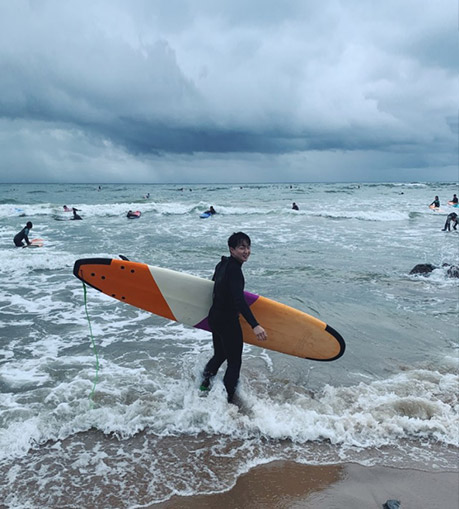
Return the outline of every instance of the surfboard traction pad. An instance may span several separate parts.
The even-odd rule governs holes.
[[[116,299],[165,318],[211,332],[207,317],[212,301],[213,282],[188,274],[152,266],[142,263],[106,258],[78,259],[74,265],[73,273],[80,280],[99,291]],[[338,359],[345,353],[345,341],[338,332],[326,323],[299,310],[264,297],[244,291],[246,300],[254,314],[267,332],[269,338],[265,341],[258,341],[249,325],[241,315],[240,320],[244,342],[264,348],[311,360],[322,361],[330,361]]]

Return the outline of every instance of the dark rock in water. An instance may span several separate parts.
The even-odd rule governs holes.
[[[450,266],[447,271],[447,276],[451,278],[459,278],[459,267],[452,265],[454,266]]]
[[[429,275],[433,270],[437,268],[437,267],[431,264],[418,264],[410,271],[410,275],[418,274]],[[441,267],[446,270],[447,277],[452,278],[459,278],[459,266],[455,265],[452,265],[448,263],[443,263]]]
[[[418,264],[410,271],[409,275],[416,274],[428,274],[433,271],[436,267],[434,265],[430,264]]]
[[[383,509],[399,509],[400,507],[400,501],[392,499],[391,500],[387,500],[385,504],[383,505]]]
[[[442,266],[443,269],[447,269],[446,275],[451,278],[459,278],[459,267],[455,265],[452,265],[448,263],[443,263]]]

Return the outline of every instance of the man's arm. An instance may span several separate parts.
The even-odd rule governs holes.
[[[252,328],[258,340],[263,341],[267,339],[267,334],[263,327],[258,323],[245,299],[243,291],[244,285],[244,281],[241,269],[236,267],[229,274],[230,289],[237,308]]]

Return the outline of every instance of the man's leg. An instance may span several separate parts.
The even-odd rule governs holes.
[[[214,351],[213,357],[209,360],[204,369],[203,374],[203,379],[201,383],[200,389],[204,391],[209,389],[210,383],[210,379],[217,374],[218,370],[223,363],[226,359],[225,349],[224,348],[222,339],[219,334],[214,332],[212,335]]]
[[[223,336],[223,343],[225,348],[227,360],[227,369],[224,378],[224,383],[228,396],[228,402],[232,401],[237,385],[239,378],[242,361],[243,342],[242,335],[242,331],[238,320],[228,328],[228,333]]]

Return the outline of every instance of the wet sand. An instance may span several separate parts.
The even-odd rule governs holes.
[[[253,509],[381,509],[387,500],[392,499],[400,501],[400,509],[459,509],[459,472],[443,472],[433,473],[410,469],[397,469],[385,467],[365,467],[353,464],[324,466],[315,466],[303,465],[291,462],[273,462],[253,469],[239,478],[235,486],[229,491],[224,493],[189,497],[174,497],[167,502],[151,505],[156,509]]]

